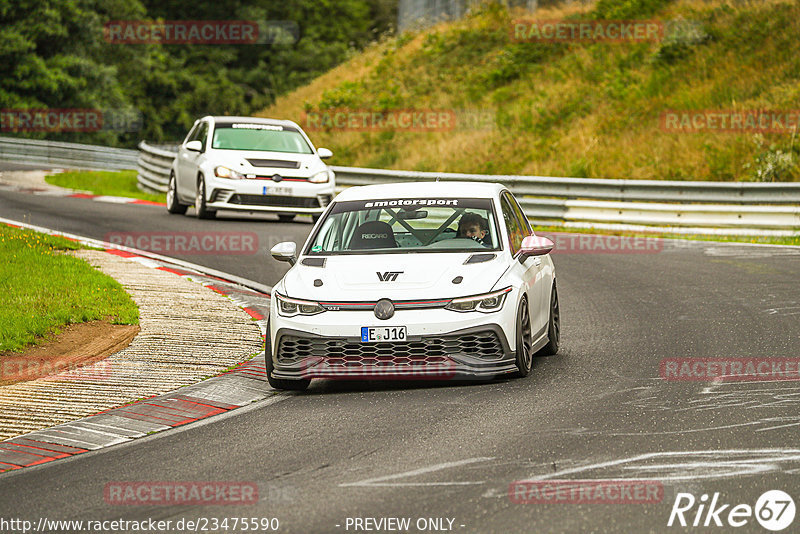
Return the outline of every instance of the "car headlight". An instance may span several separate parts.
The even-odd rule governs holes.
[[[326,311],[326,309],[316,302],[290,298],[276,293],[277,305],[279,315],[287,317],[298,315],[302,315],[306,316],[313,315]]]
[[[309,182],[314,183],[325,183],[329,181],[331,172],[332,171],[326,170],[315,174],[309,178]]]
[[[231,179],[244,179],[245,175],[227,167],[223,166],[217,166],[214,171],[214,172],[217,177]]]
[[[453,299],[445,308],[452,311],[462,312],[477,311],[487,313],[497,311],[501,309],[508,293],[512,290],[511,286],[506,288],[489,293],[461,298]]]

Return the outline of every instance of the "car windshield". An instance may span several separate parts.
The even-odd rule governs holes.
[[[337,202],[333,205],[306,249],[305,254],[320,255],[421,252],[459,252],[494,251],[502,249],[492,199],[458,198],[402,198]]]
[[[215,127],[211,148],[223,150],[234,150],[267,151],[303,154],[311,154],[313,151],[300,132],[294,128],[286,126],[251,123],[217,123]]]

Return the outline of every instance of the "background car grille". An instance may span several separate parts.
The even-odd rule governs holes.
[[[232,196],[228,202],[232,204],[280,207],[319,208],[320,204],[316,197],[299,197],[281,196],[259,195],[236,194]]]
[[[490,360],[499,359],[504,354],[502,345],[496,333],[492,331],[446,336],[426,337],[418,341],[375,343],[363,343],[341,339],[319,338],[308,338],[286,335],[281,337],[277,355],[279,362],[299,361],[307,358],[322,357],[328,365],[333,367],[386,366],[441,364],[448,361],[447,355],[462,353],[478,358]]]

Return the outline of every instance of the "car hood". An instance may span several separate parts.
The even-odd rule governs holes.
[[[327,167],[316,154],[300,154],[280,152],[239,150],[222,150],[216,149],[210,157],[214,165],[223,165],[239,172],[247,174],[268,175],[278,174],[289,177],[297,176],[307,177],[315,173],[324,171]]]
[[[398,300],[453,298],[478,294],[491,291],[507,266],[500,253],[440,253],[326,256],[324,267],[304,265],[301,259],[284,277],[283,289],[289,297],[320,301],[371,301],[383,298]],[[466,264],[469,258],[476,255],[496,254],[493,260]],[[459,276],[464,279],[458,285],[452,282]],[[315,280],[321,280],[323,285],[316,287]]]

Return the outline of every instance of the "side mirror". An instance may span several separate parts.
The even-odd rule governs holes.
[[[327,159],[332,157],[334,153],[330,150],[326,148],[320,148],[316,151],[321,160],[322,159]]]
[[[198,140],[194,140],[186,143],[185,148],[188,150],[197,152],[201,152],[202,150],[202,142]]]
[[[275,245],[270,252],[272,256],[275,260],[288,262],[293,266],[296,262],[297,258],[296,251],[297,247],[295,242],[282,242]]]
[[[555,246],[554,242],[545,237],[532,235],[524,238],[521,245],[521,253],[525,256],[539,256],[547,254],[553,250]]]

